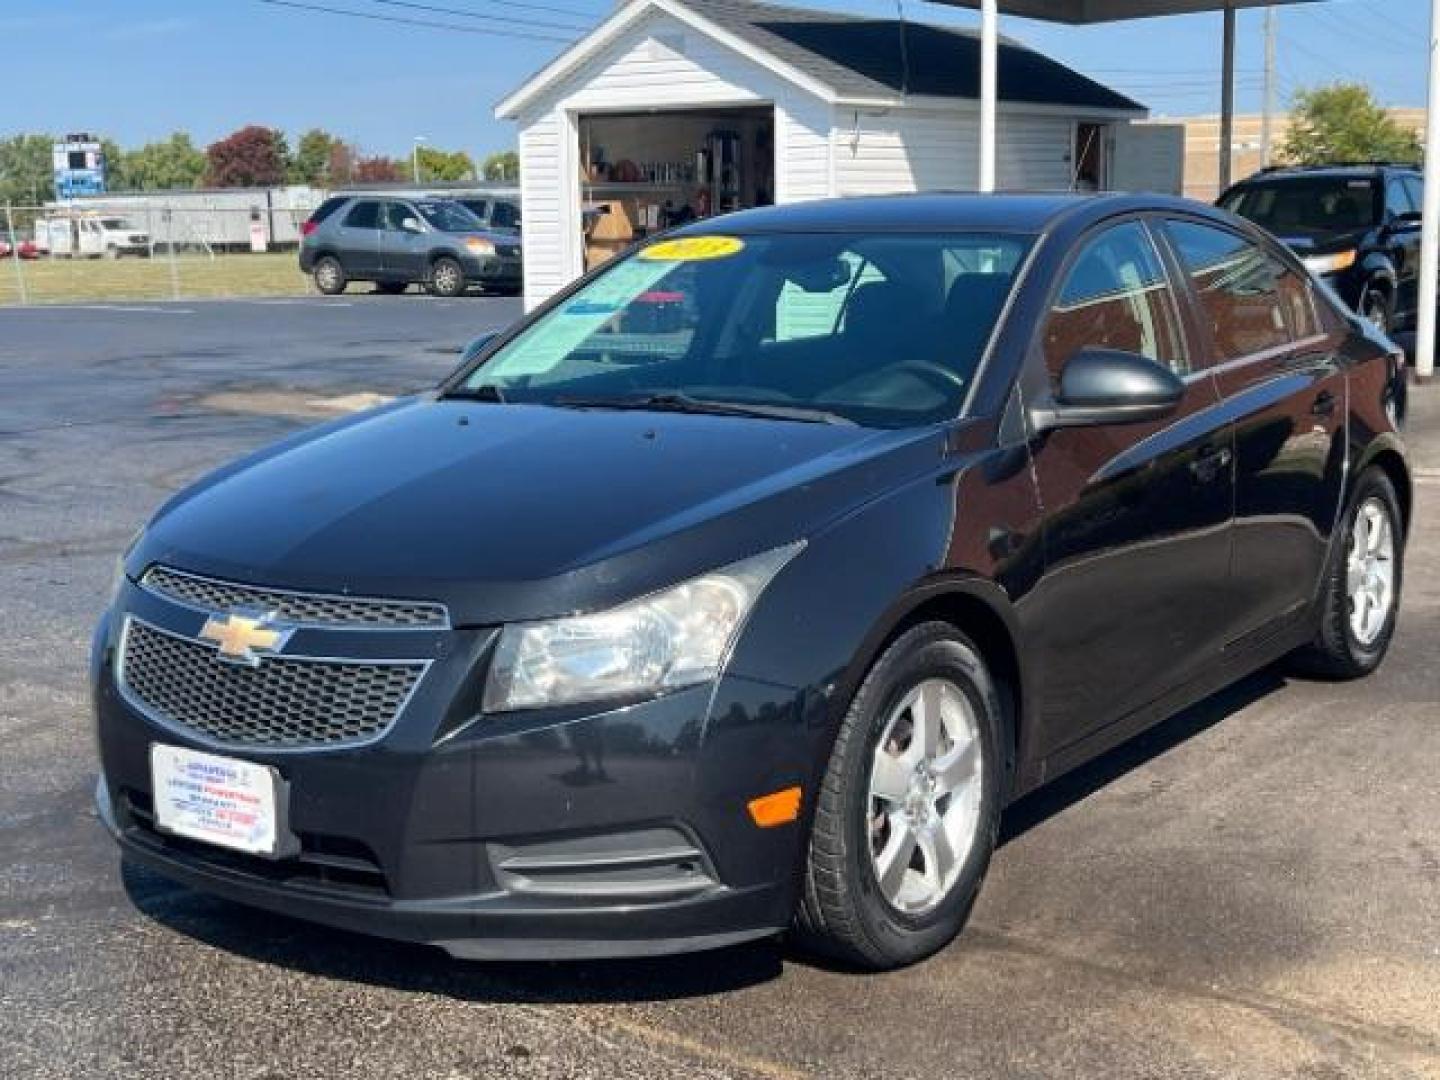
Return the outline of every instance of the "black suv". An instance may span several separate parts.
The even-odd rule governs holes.
[[[1314,273],[1329,284],[1351,308],[1384,331],[1413,328],[1416,316],[1423,178],[1417,167],[1403,164],[1369,163],[1269,168],[1227,190],[1217,204],[1256,223],[1288,244]]]

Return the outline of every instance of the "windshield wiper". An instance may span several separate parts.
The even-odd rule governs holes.
[[[502,390],[494,384],[483,384],[475,387],[462,387],[451,391],[444,395],[447,399],[466,400],[497,403],[506,403],[506,398]]]
[[[798,406],[728,401],[700,398],[676,391],[635,397],[594,397],[560,396],[549,402],[559,407],[580,408],[662,411],[770,419],[797,422],[820,423],[856,427],[855,421],[832,412]]]

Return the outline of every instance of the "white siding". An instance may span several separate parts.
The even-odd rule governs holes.
[[[775,108],[775,140],[777,156],[776,191],[776,203],[790,203],[828,197],[835,194],[830,136],[831,106],[807,95],[791,94]]]
[[[564,114],[557,109],[522,124],[519,135],[522,218],[524,229],[524,286],[529,307],[562,288],[575,274],[562,238],[572,216],[562,203],[571,196],[571,185],[562,182],[561,162],[570,156],[562,151],[561,141],[570,135]]]
[[[978,109],[968,104],[949,109],[902,108],[879,113],[837,107],[833,136],[838,194],[851,195],[947,189],[975,190],[978,171]],[[1068,188],[1073,119],[1066,116],[1037,115],[1001,109],[998,126],[997,177],[1000,189],[1057,190]]]

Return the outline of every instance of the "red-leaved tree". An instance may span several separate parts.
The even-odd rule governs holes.
[[[207,166],[204,183],[214,187],[241,187],[278,185],[285,183],[287,150],[283,133],[257,125],[249,125],[210,145],[206,150]]]
[[[358,157],[353,168],[356,181],[370,183],[402,181],[405,175],[401,164],[392,159],[382,156]]]

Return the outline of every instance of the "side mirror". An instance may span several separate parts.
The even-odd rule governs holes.
[[[1185,394],[1185,382],[1168,368],[1144,356],[1118,350],[1087,348],[1075,353],[1061,371],[1059,387],[1053,405],[1031,409],[1031,425],[1038,432],[1055,428],[1144,422],[1163,418],[1176,410]]]
[[[419,233],[423,232],[423,228],[419,220],[412,216],[408,216],[402,219],[401,227],[404,231],[412,233]]]

